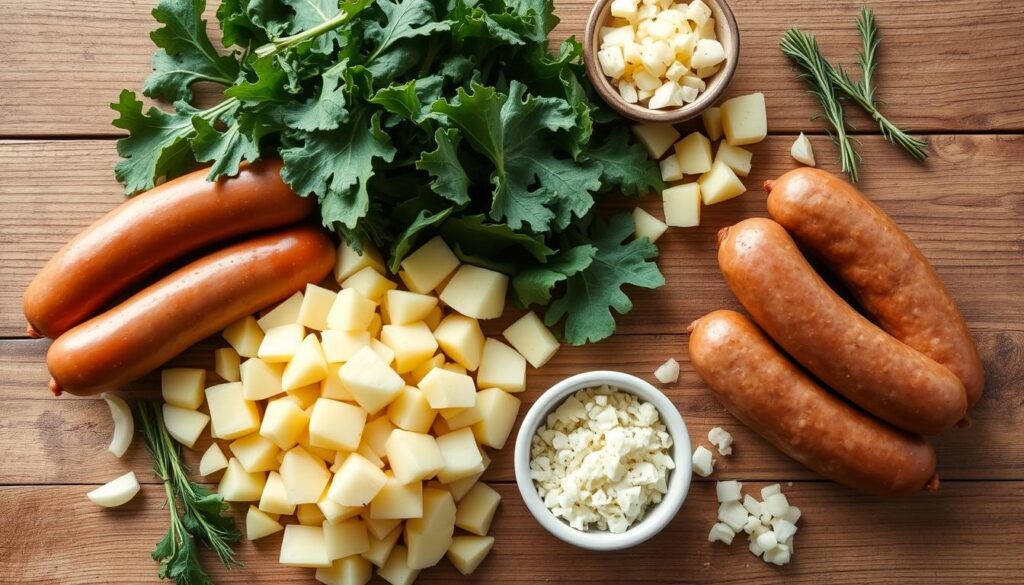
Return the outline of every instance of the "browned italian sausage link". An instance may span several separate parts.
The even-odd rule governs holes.
[[[927,488],[932,492],[938,487],[934,449],[923,437],[898,430],[855,409],[817,384],[793,364],[746,318],[736,312],[720,310],[709,314],[690,324],[689,353],[693,367],[732,414],[782,452],[829,479],[861,491],[882,496],[906,496]]]
[[[839,177],[817,169],[803,168],[788,172],[776,180],[765,182],[769,214],[800,243],[822,257],[850,290],[861,305],[886,332],[952,370],[959,377],[967,392],[968,406],[973,405],[981,396],[984,384],[984,371],[977,349],[961,314],[937,273],[910,239],[884,211]]]
[[[281,160],[270,159],[242,167],[237,176],[212,182],[206,180],[207,170],[200,170],[168,182],[121,204],[68,242],[40,271],[24,293],[23,306],[31,334],[55,337],[94,315],[130,286],[157,269],[202,247],[243,234],[292,224],[310,214],[315,206],[315,201],[297,196],[280,178]]]
[[[47,354],[47,364],[53,377],[51,389],[58,393],[63,389],[73,394],[88,395],[118,388],[145,375],[199,341],[220,331],[233,322],[292,294],[310,282],[320,282],[332,270],[335,254],[331,241],[321,228],[310,226],[299,226],[238,243],[189,264],[141,291],[110,310],[70,330],[54,341]]]
[[[719,264],[731,289],[756,322],[790,355],[826,384],[869,412],[905,430],[923,434],[937,434],[952,427],[963,418],[966,410],[966,393],[958,378],[948,369],[884,332],[853,309],[826,284],[801,254],[792,239],[779,224],[763,217],[745,220],[719,233]]]

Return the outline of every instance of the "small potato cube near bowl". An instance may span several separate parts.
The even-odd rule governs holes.
[[[592,9],[585,31],[583,48],[587,75],[603,100],[620,114],[635,121],[662,124],[679,123],[699,116],[719,99],[731,80],[738,61],[740,41],[737,24],[731,10],[725,0],[669,0],[648,4],[640,0],[597,0]]]

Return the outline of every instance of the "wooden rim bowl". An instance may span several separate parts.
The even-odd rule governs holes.
[[[717,38],[725,50],[726,60],[723,67],[716,73],[705,80],[707,85],[694,102],[679,107],[653,110],[638,104],[630,104],[622,98],[607,76],[602,72],[597,55],[600,49],[600,28],[612,20],[610,12],[611,0],[597,0],[590,13],[584,35],[584,58],[587,76],[603,100],[618,113],[632,120],[645,123],[676,124],[695,118],[718,101],[731,81],[739,59],[740,38],[737,23],[731,10],[725,0],[703,0],[712,11],[712,16],[715,20]]]

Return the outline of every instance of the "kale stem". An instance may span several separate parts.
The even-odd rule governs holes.
[[[304,42],[336,29],[350,20],[362,10],[361,7],[352,11],[342,11],[336,16],[314,27],[293,35],[276,39],[255,49],[255,54],[260,58],[271,56],[292,48]]]

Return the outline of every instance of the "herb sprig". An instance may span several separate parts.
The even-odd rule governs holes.
[[[154,471],[163,482],[171,526],[152,554],[153,559],[160,563],[158,574],[161,579],[173,579],[179,585],[212,585],[213,581],[203,568],[198,554],[197,539],[215,552],[222,563],[229,569],[241,566],[230,544],[240,541],[241,536],[232,517],[223,514],[230,508],[221,496],[192,481],[180,455],[180,448],[167,432],[159,404],[149,401],[136,401],[133,407],[149,452],[153,460]],[[182,513],[179,517],[179,504]]]

